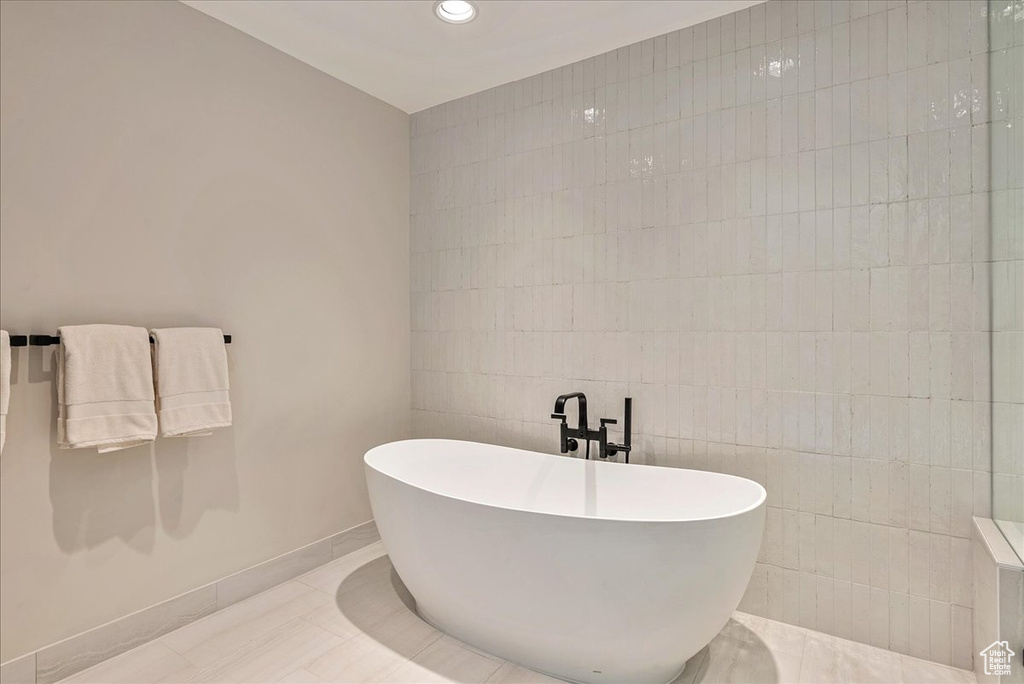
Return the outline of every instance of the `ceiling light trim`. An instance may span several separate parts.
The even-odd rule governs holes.
[[[477,17],[478,13],[478,8],[476,4],[470,0],[436,0],[433,6],[433,12],[440,20],[446,23],[458,25],[469,23]]]

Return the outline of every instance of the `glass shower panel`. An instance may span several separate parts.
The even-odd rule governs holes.
[[[991,303],[990,313],[992,494],[993,518],[1019,556],[1024,557],[1024,0],[990,0],[989,7],[989,173],[990,254],[988,266]]]

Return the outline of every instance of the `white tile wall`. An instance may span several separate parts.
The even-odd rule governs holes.
[[[990,328],[989,289],[1022,283],[1024,272],[999,260],[989,232],[990,194],[1003,191],[989,177],[988,28],[986,1],[774,1],[420,112],[412,118],[412,294],[414,431],[419,435],[473,439],[553,452],[558,433],[549,416],[556,394],[582,389],[592,401],[591,416],[619,416],[623,396],[634,396],[636,462],[737,473],[765,484],[769,493],[766,535],[743,610],[969,669],[972,649],[952,642],[970,630],[971,577],[968,554],[972,515],[990,516]]]

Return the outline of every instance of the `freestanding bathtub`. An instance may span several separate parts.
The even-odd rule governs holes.
[[[576,682],[663,684],[678,676],[687,660],[713,639],[737,607],[752,574],[763,534],[766,493],[762,486],[744,478],[708,472],[582,460],[484,444],[447,440],[409,440],[382,445],[367,452],[364,461],[371,503],[380,533],[395,569],[415,599],[419,615],[439,629],[471,645],[523,666]]]

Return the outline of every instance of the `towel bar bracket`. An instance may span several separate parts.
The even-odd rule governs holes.
[[[59,344],[60,340],[59,336],[41,335],[33,334],[29,336],[29,346],[47,346]]]

